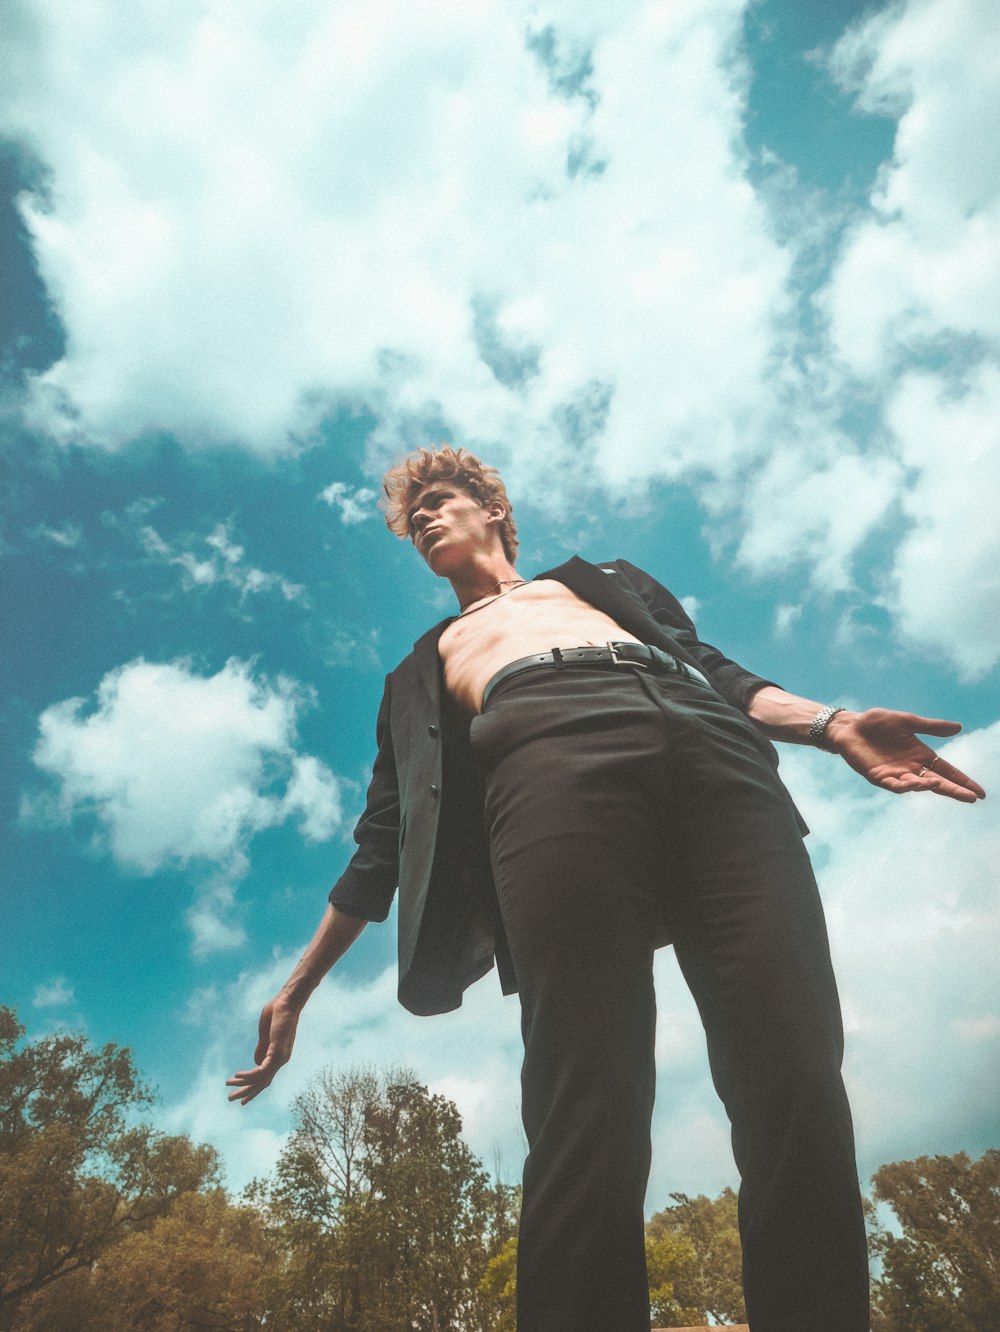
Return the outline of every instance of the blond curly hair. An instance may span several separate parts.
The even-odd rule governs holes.
[[[500,530],[501,540],[506,557],[513,565],[518,547],[517,530],[505,486],[496,469],[485,464],[467,449],[444,445],[436,449],[422,448],[391,467],[383,477],[381,506],[388,527],[400,540],[411,537],[410,522],[411,511],[416,497],[422,489],[432,482],[447,481],[464,491],[484,507],[493,501],[501,501],[506,511]]]

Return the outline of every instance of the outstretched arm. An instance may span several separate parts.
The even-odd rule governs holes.
[[[225,1085],[235,1088],[227,1099],[246,1105],[269,1086],[278,1070],[290,1060],[299,1017],[309,997],[325,975],[361,933],[367,921],[344,912],[329,904],[317,931],[288,980],[276,996],[265,1005],[260,1016],[254,1068],[237,1072]]]
[[[899,794],[926,790],[970,804],[986,797],[983,788],[966,774],[944,760],[919,738],[919,734],[950,738],[961,730],[960,723],[921,717],[911,713],[875,708],[860,712],[845,710],[836,713],[825,727],[823,742],[872,784]],[[821,708],[818,703],[790,694],[774,685],[766,685],[755,692],[749,701],[748,714],[772,739],[805,744],[813,743],[809,729]]]

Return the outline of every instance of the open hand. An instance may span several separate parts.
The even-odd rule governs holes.
[[[254,1055],[256,1066],[252,1069],[240,1071],[227,1081],[226,1086],[237,1088],[227,1096],[230,1102],[239,1101],[245,1106],[269,1086],[279,1069],[290,1060],[300,1011],[279,995],[264,1005],[259,1021],[258,1040]]]
[[[960,723],[922,717],[910,713],[874,708],[858,713],[844,711],[835,715],[827,727],[826,737],[849,765],[876,786],[900,794],[927,790],[969,804],[985,797],[985,791],[978,783],[939,756],[916,733],[942,737],[954,736],[962,729]]]

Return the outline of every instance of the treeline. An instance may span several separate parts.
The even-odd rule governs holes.
[[[155,1130],[148,1121],[153,1099],[137,1076],[129,1051],[110,1045],[95,1050],[81,1035],[56,1035],[29,1042],[11,1009],[0,1008],[0,1329],[11,1332],[93,1332],[276,1328],[298,1332],[513,1332],[518,1190],[490,1176],[462,1139],[457,1108],[401,1070],[322,1072],[294,1105],[295,1127],[271,1177],[254,1183],[238,1201],[225,1192],[215,1150]],[[874,1198],[891,1206],[897,1221],[889,1230],[870,1218],[877,1266],[875,1332],[977,1332],[1000,1325],[1000,1151],[973,1161],[963,1154],[883,1166],[874,1179]],[[715,1200],[678,1194],[646,1226],[653,1320],[663,1326],[744,1321],[735,1195],[727,1189]]]

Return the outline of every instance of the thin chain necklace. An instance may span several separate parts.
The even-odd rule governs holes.
[[[515,580],[498,580],[494,586],[501,587],[508,583],[512,584],[505,591],[501,591],[487,600],[483,600],[481,605],[474,604],[481,598],[474,599],[460,606],[459,618],[485,608],[502,597],[507,595],[519,586],[525,585],[529,580],[521,579]]]

